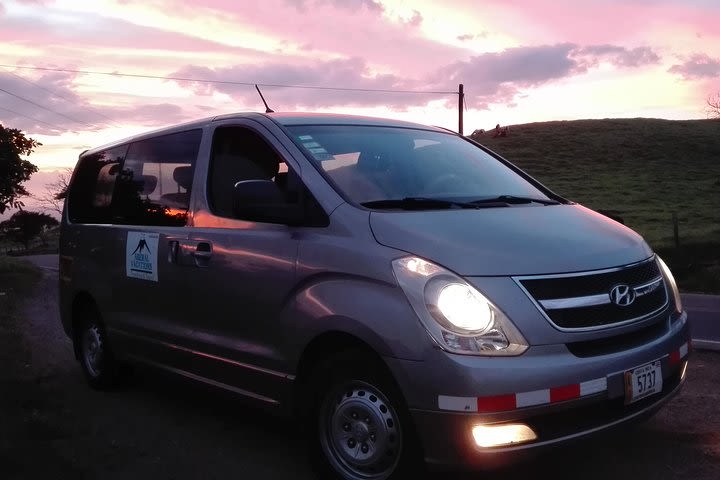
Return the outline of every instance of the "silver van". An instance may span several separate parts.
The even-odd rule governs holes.
[[[577,438],[649,416],[682,387],[690,347],[688,322],[672,274],[638,234],[611,219],[558,196],[503,158],[466,138],[443,129],[392,120],[333,115],[247,113],[221,116],[141,135],[84,152],[74,172],[62,220],[60,272],[61,319],[91,387],[111,388],[126,364],[144,364],[225,389],[269,410],[301,419],[315,464],[324,475],[348,479],[399,478],[426,462],[437,465],[471,467]]]

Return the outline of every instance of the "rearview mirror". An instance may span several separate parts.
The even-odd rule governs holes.
[[[270,180],[245,180],[235,184],[233,192],[233,214],[237,219],[268,223],[275,223],[291,225],[301,225],[304,221],[304,210],[299,204],[287,202],[284,195],[275,183]]]

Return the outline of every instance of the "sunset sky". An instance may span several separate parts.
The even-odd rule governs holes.
[[[261,103],[253,87],[113,76],[19,68],[28,67],[265,83],[394,90],[455,91],[462,82],[467,92],[466,134],[474,129],[544,120],[617,117],[705,118],[705,97],[720,89],[720,0],[284,0],[183,2],[178,0],[0,0],[0,124],[22,129],[44,144],[30,159],[45,171],[73,165],[82,150],[138,132],[187,120],[236,111],[261,111]],[[452,128],[457,128],[457,97],[449,94],[375,93],[265,87],[264,92],[275,111],[332,111],[400,118]],[[40,184],[47,175],[39,174],[33,183]]]

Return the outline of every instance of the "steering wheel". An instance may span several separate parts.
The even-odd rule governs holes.
[[[464,181],[456,174],[452,173],[447,173],[442,175],[441,175],[433,180],[423,188],[423,193],[439,193],[452,191],[457,189],[457,184]]]

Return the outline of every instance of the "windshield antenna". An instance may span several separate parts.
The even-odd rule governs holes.
[[[266,113],[274,113],[274,109],[273,111],[268,105],[262,93],[257,84],[256,83],[255,87],[261,98],[266,108],[265,114]]]

